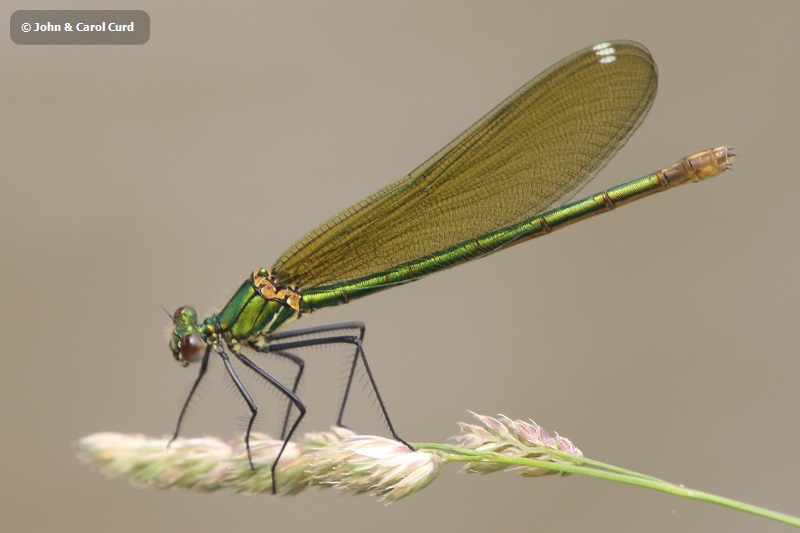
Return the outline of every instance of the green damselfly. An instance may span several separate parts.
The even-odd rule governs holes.
[[[249,439],[258,408],[232,367],[228,352],[290,400],[281,433],[285,447],[307,410],[296,392],[305,364],[295,351],[313,345],[343,344],[352,346],[354,351],[350,372],[336,422],[340,426],[356,366],[361,361],[386,422],[394,438],[404,443],[393,427],[362,347],[364,323],[356,322],[283,332],[276,331],[289,321],[318,309],[340,304],[484,256],[671,187],[717,175],[727,169],[734,152],[725,146],[694,154],[662,170],[563,206],[564,202],[589,182],[636,130],[652,104],[657,84],[657,68],[647,49],[631,40],[600,43],[572,54],[531,80],[410,174],[339,213],[297,241],[272,267],[254,270],[220,312],[200,321],[193,307],[181,307],[175,312],[170,348],[175,358],[185,366],[199,360],[200,371],[181,410],[173,439],[177,437],[188,405],[207,369],[210,353],[217,353],[251,412],[245,436],[251,466]],[[271,376],[243,353],[244,348],[283,357],[298,366],[292,385],[286,385]],[[289,425],[292,406],[299,412]],[[272,464],[273,476],[281,452]]]

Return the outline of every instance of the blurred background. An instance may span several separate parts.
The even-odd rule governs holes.
[[[723,144],[736,146],[735,170],[716,179],[678,189],[471,264],[304,319],[297,326],[365,319],[367,352],[398,431],[409,441],[443,441],[470,417],[466,410],[529,419],[572,439],[589,457],[783,512],[800,515],[800,475],[795,461],[800,397],[796,322],[800,309],[796,157],[800,116],[799,3],[792,1],[565,2],[192,2],[86,2],[58,8],[147,10],[151,18],[151,39],[143,46],[15,46],[7,37],[0,45],[0,146],[0,285],[4,356],[0,387],[2,441],[0,506],[5,530],[118,531],[308,530],[467,531],[487,530],[634,531],[778,531],[782,526],[719,507],[583,477],[524,479],[510,472],[481,477],[462,474],[452,465],[423,493],[388,507],[369,497],[339,497],[335,491],[314,491],[284,499],[134,489],[122,480],[107,480],[75,459],[77,438],[97,431],[170,434],[197,368],[182,369],[167,350],[168,311],[190,303],[204,313],[217,311],[249,271],[270,264],[299,237],[337,211],[410,171],[539,71],[582,47],[610,39],[632,39],[646,44],[658,63],[661,84],[650,115],[628,144],[584,192],[593,193],[661,168],[692,152]],[[232,437],[244,428],[246,409],[223,376],[221,365],[213,365],[183,434]],[[300,391],[313,411],[301,432],[328,428],[342,383],[343,355],[321,350],[308,355],[309,380]],[[357,430],[386,432],[365,392],[353,404],[347,422]],[[504,298],[476,300],[469,288],[482,283],[502,285]],[[16,10],[54,7],[51,2],[5,2],[5,20]],[[263,387],[254,387],[265,413],[277,412],[278,400]]]

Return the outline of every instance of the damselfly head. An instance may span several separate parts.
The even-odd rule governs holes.
[[[206,344],[204,336],[201,329],[198,325],[197,320],[198,315],[194,308],[188,306],[184,306],[177,309],[173,315],[173,328],[169,344],[171,350],[174,358],[184,366],[188,366],[190,363],[199,361],[204,353],[206,348]]]

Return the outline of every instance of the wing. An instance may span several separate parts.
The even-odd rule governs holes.
[[[318,288],[382,272],[412,260],[426,257],[476,237],[519,222],[565,202],[593,178],[638,127],[652,103],[657,87],[657,70],[651,55],[642,45],[629,41],[614,41],[587,48],[570,55],[531,80],[406,177],[387,186],[336,215],[297,241],[272,267],[280,283],[298,285],[304,288]]]

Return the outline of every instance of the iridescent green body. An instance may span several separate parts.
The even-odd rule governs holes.
[[[571,224],[608,211],[620,206],[681,184],[696,181],[717,175],[726,169],[733,154],[727,147],[721,147],[689,156],[671,168],[680,167],[677,172],[668,173],[669,169],[662,170],[546,212],[519,223],[459,244],[436,254],[400,265],[390,270],[348,282],[342,282],[301,293],[301,310],[311,310],[345,303],[356,298],[400,284],[409,282],[437,271],[484,256],[499,250],[551,232]]]
[[[220,330],[229,334],[232,339],[245,340],[250,339],[258,335],[271,333],[290,320],[298,316],[298,311],[293,309],[284,302],[276,299],[266,299],[258,290],[253,283],[253,276],[250,276],[242,285],[218,315],[217,319]]]
[[[734,153],[724,146],[698,153],[683,159],[673,166],[546,212],[519,223],[476,238],[431,255],[370,276],[304,291],[299,287],[282,287],[276,284],[272,289],[273,293],[286,289],[299,294],[299,305],[292,306],[282,298],[264,295],[255,282],[260,276],[265,276],[272,270],[262,269],[253,273],[241,286],[219,314],[205,320],[206,331],[221,334],[228,341],[250,340],[273,332],[290,320],[316,309],[343,304],[360,297],[401,284],[413,281],[427,275],[554,231],[568,225],[684,183],[694,182],[718,175],[729,167],[729,161]]]

